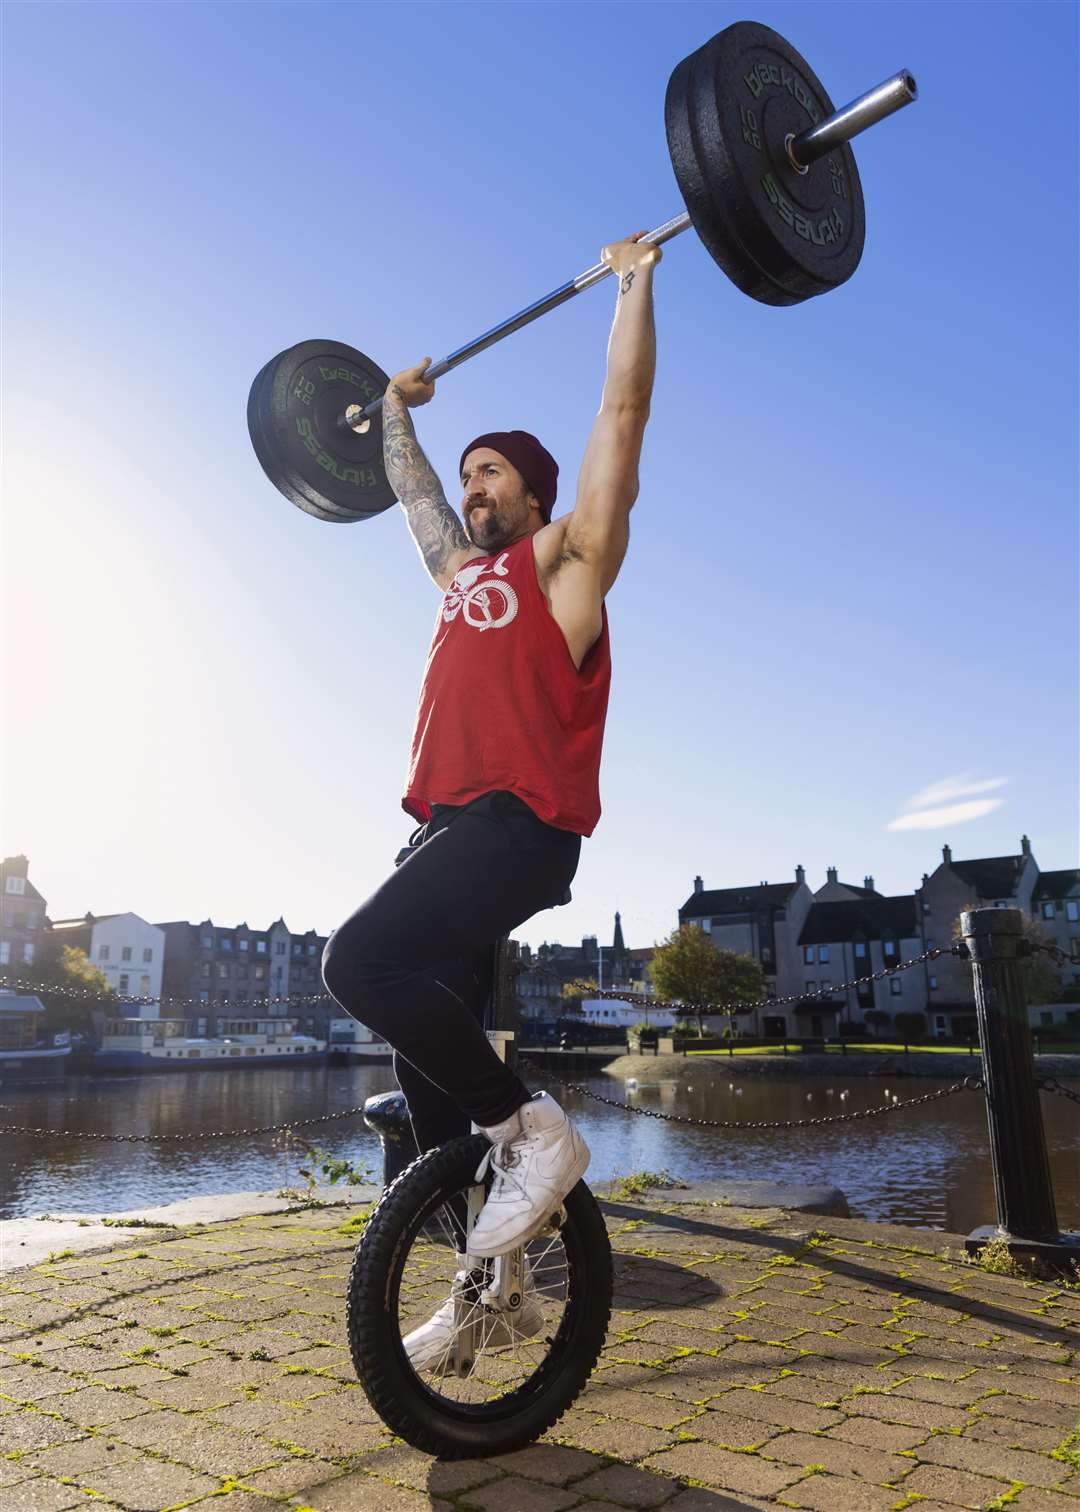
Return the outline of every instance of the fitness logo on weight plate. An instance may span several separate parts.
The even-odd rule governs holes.
[[[444,598],[442,617],[446,623],[452,622],[460,611],[466,624],[481,631],[507,627],[518,613],[518,595],[507,581],[499,581],[508,575],[505,553],[490,565],[467,565],[458,572]],[[495,574],[494,578],[483,578],[484,573]]]

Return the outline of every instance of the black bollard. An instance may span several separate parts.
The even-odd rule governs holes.
[[[968,1236],[965,1247],[972,1254],[993,1240],[1003,1240],[1011,1254],[1040,1261],[1047,1269],[1069,1274],[1073,1263],[1080,1259],[1080,1234],[1059,1232],[1032,1053],[1030,1030],[1021,974],[1023,917],[1019,909],[983,909],[961,913],[961,931],[971,957],[986,1096],[990,1146],[999,1224],[980,1227]]]
[[[397,1091],[373,1095],[364,1102],[364,1122],[379,1136],[383,1153],[383,1185],[388,1186],[419,1154],[408,1111],[406,1099],[403,1093]]]

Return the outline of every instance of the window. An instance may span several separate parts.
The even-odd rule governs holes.
[[[700,927],[704,933],[711,934],[712,926],[712,918],[704,918],[699,921]]]
[[[1054,1020],[1052,1011],[1040,1011],[1040,1027],[1046,1028],[1053,1026]]]
[[[804,964],[813,964],[814,960],[814,952],[812,946],[804,946]]]
[[[102,945],[99,949],[99,960],[106,961],[110,959],[110,947],[107,945]]]
[[[1042,915],[1044,919],[1051,920],[1055,919],[1055,906],[1053,902],[1044,902],[1042,906]]]
[[[937,1031],[944,1032],[947,1026],[945,1017],[942,1015],[935,1016],[935,1028]]]
[[[144,948],[142,958],[144,964],[151,963],[153,956],[153,952],[152,948]]]
[[[816,983],[812,980],[807,980],[805,984],[805,989],[807,993],[814,993],[816,989]]]
[[[278,941],[275,945],[274,955],[281,955],[285,954],[286,948],[286,943],[283,941]]]
[[[249,941],[246,939],[242,939],[238,941],[238,949],[242,952],[248,952],[249,948]]]
[[[149,975],[142,975],[140,978],[140,996],[149,996],[150,992],[150,979]]]
[[[1066,908],[1066,917],[1068,921],[1073,922],[1080,920],[1080,904],[1076,901],[1068,901],[1065,906]]]
[[[761,960],[764,965],[771,965],[773,956],[771,947],[767,946],[762,946],[760,952]]]
[[[315,943],[308,943],[307,952],[309,956],[315,955],[317,951],[317,947]]]
[[[927,901],[923,901],[923,916],[930,916],[931,912],[931,904]]]
[[[935,949],[935,944],[934,940],[928,937],[926,941],[927,950],[931,950]]]
[[[903,989],[903,985],[899,978],[894,977],[890,979],[890,989],[891,995],[896,996],[901,995]]]
[[[937,976],[929,976],[929,986],[930,990],[937,990],[938,986],[938,980]]]
[[[122,947],[122,961],[126,962],[130,962],[132,958],[132,947]]]
[[[5,890],[9,894],[20,896],[25,894],[26,879],[15,876],[9,876],[6,880]]]
[[[122,993],[126,993],[129,989],[129,976],[126,974],[121,974],[119,978],[119,991]]]
[[[11,946],[9,941],[2,941],[0,944],[0,964],[5,965],[10,964],[10,954]]]
[[[854,945],[854,955],[856,960],[864,961],[866,957],[867,951],[866,943],[858,940]]]
[[[213,948],[213,939],[211,934],[203,934],[200,938],[200,945],[204,948]]]
[[[896,940],[886,939],[883,943],[883,950],[886,957],[895,957],[898,952]]]
[[[819,947],[818,956],[819,963],[826,964],[830,962],[830,948],[827,944]]]
[[[231,952],[233,947],[233,940],[229,937],[222,937],[220,941],[220,949],[224,952]]]
[[[256,942],[256,953],[265,954],[267,949],[266,941],[260,940]]]

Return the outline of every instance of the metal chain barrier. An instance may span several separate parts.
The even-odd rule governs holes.
[[[880,981],[948,955],[968,960],[969,953],[966,945],[960,943],[947,947],[933,947],[915,958],[819,991],[756,1000],[714,1003],[675,1003],[615,989],[597,989],[593,995],[598,999],[617,999],[632,1005],[651,1009],[672,1008],[691,1014],[752,1012],[759,1009],[816,1001],[827,1001],[838,993]],[[246,1014],[280,1004],[299,1006],[332,1000],[329,993],[322,993],[258,999],[243,1003],[214,1004],[191,998],[129,998],[106,997],[91,989],[72,989],[5,977],[0,977],[0,988],[33,992],[42,992],[76,1000],[101,1002],[113,1007],[158,1004],[163,1007],[226,1008],[233,1012]],[[1038,947],[1053,951],[1057,947]],[[1063,952],[1056,952],[1065,960]]]
[[[618,989],[600,989],[589,992],[590,999],[613,999],[652,1010],[663,1008],[677,1009],[686,1015],[749,1012],[773,1007],[828,1000],[842,992],[887,979],[900,973],[934,961],[947,954],[969,960],[969,952],[966,945],[960,943],[947,947],[933,947],[917,957],[879,971],[838,984],[831,984],[823,990],[757,1000],[699,1004],[659,1001],[642,994],[629,993]]]
[[[158,997],[121,997],[110,994],[106,995],[93,989],[78,989],[2,976],[0,980],[0,989],[33,993],[43,993],[77,1001],[99,1002],[109,1007],[128,1007],[156,1005],[168,1008],[190,1007],[205,1011],[209,1008],[227,1008],[233,1016],[243,1016],[266,1009],[273,1005],[292,1005],[297,1007],[332,1001],[331,993],[325,992],[256,998],[246,1002],[213,1003],[196,998]]]
[[[1052,944],[1029,940],[1024,942],[1026,949],[1022,952],[1029,955],[1036,953],[1048,955],[1054,962],[1059,967],[1069,964],[1078,964],[1078,959],[1075,955],[1071,955],[1064,950]]]
[[[1080,1105],[1080,1093],[1066,1087],[1055,1078],[1044,1078],[1037,1081],[1039,1089],[1065,1098]]]
[[[884,1104],[880,1107],[847,1113],[793,1120],[747,1121],[702,1119],[631,1106],[625,1102],[605,1097],[580,1084],[570,1081],[542,1068],[525,1056],[518,1055],[519,1062],[587,1098],[628,1113],[668,1122],[720,1129],[784,1129],[805,1128],[868,1119],[945,1098],[966,1090],[976,1091],[985,1089],[982,1079],[969,1077],[946,1088],[912,1098]]]
[[[151,1134],[147,1135],[96,1133],[79,1131],[53,1130],[11,1125],[0,1125],[0,1135],[17,1134],[43,1138],[58,1138],[104,1142],[156,1143],[185,1143],[256,1136],[288,1132],[302,1128],[362,1116],[365,1110],[360,1106],[334,1113],[309,1118],[293,1120],[283,1124],[179,1134]]]

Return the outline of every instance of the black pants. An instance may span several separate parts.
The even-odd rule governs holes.
[[[495,943],[537,912],[561,902],[579,863],[581,836],[545,824],[514,794],[497,790],[461,807],[434,806],[432,819],[413,836],[412,851],[396,870],[328,939],[322,962],[324,985],[344,1010],[394,1046],[394,1067],[421,1151],[468,1132],[470,1122],[488,1127],[510,1116],[530,1095],[520,1078],[502,1062],[483,1032],[483,1011],[491,990]]]

